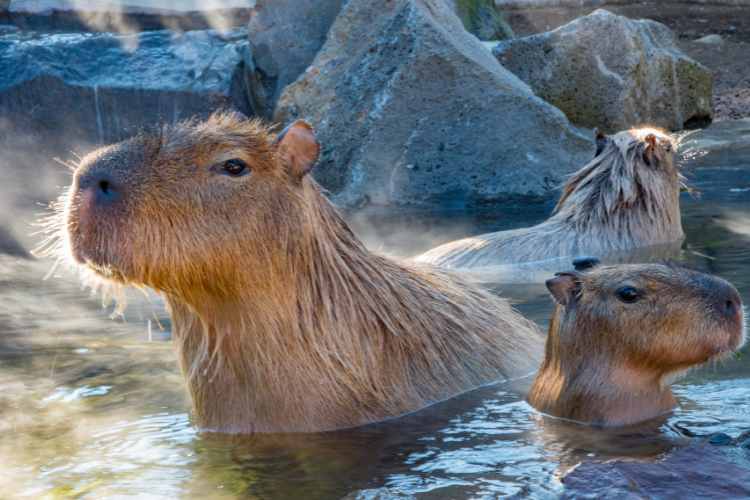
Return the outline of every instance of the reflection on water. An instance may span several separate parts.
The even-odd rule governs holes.
[[[192,426],[182,380],[168,338],[169,323],[158,300],[152,304],[134,296],[123,320],[114,320],[67,275],[41,283],[47,264],[0,256],[0,464],[0,486],[3,496],[99,497],[120,496],[242,498],[431,497],[435,498],[596,494],[633,474],[665,480],[660,495],[683,495],[691,483],[671,484],[668,476],[709,456],[714,481],[728,497],[750,494],[737,483],[738,471],[749,470],[750,454],[737,447],[696,448],[699,437],[721,432],[733,438],[750,429],[750,362],[747,355],[695,371],[674,386],[682,407],[663,419],[626,429],[602,431],[542,416],[529,407],[521,396],[529,379],[486,387],[401,419],[354,430],[321,434],[242,437],[200,433]],[[689,137],[682,148],[688,152],[708,151],[693,158],[687,176],[701,198],[684,197],[684,224],[688,237],[679,259],[732,280],[750,303],[750,127],[750,122],[739,122]],[[401,256],[413,254],[442,241],[469,234],[537,223],[550,207],[536,207],[531,214],[521,207],[499,219],[487,214],[435,217],[423,213],[394,220],[372,214],[354,217],[355,226],[371,245]],[[492,289],[517,301],[521,311],[544,325],[552,307],[542,285],[496,285]],[[611,459],[629,459],[624,465],[602,463]]]

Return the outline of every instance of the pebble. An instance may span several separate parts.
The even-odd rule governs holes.
[[[716,34],[710,34],[712,35],[707,35],[695,40],[695,42],[704,44],[709,45],[718,45],[722,44],[724,40],[720,35]]]
[[[715,433],[709,436],[709,443],[716,446],[724,446],[728,445],[732,443],[732,438],[728,435],[724,433]]]

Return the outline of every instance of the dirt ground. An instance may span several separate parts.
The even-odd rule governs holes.
[[[664,23],[676,33],[680,48],[687,54],[713,71],[714,75],[714,99],[715,121],[750,117],[750,8],[735,6],[711,6],[652,0],[632,5],[610,5],[603,8],[633,18],[648,18]],[[517,35],[524,35],[553,29],[578,17],[590,13],[594,8],[550,8],[544,9],[506,12],[507,19]],[[720,43],[703,43],[696,41],[708,35],[720,35]]]

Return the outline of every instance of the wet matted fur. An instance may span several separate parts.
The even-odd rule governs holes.
[[[483,384],[531,373],[539,364],[543,342],[537,327],[501,299],[449,273],[424,265],[392,261],[366,249],[308,174],[319,150],[309,126],[299,121],[278,139],[263,124],[230,114],[216,114],[205,122],[186,122],[106,147],[82,159],[70,188],[48,224],[47,252],[70,260],[106,283],[151,287],[165,295],[173,321],[173,336],[200,427],[227,432],[321,431],[361,425],[408,413]],[[108,196],[117,189],[116,200],[96,205],[92,179],[107,179]],[[228,176],[222,166],[239,160],[248,166],[247,175]]]
[[[674,160],[674,145],[669,136],[655,129],[638,129],[621,132],[611,137],[600,136],[598,152],[592,161],[572,175],[564,187],[559,201],[552,216],[541,224],[528,228],[490,233],[463,239],[441,245],[415,258],[417,262],[428,263],[443,267],[476,269],[529,264],[529,268],[546,260],[557,259],[565,266],[575,257],[586,256],[600,257],[636,248],[679,242],[684,238],[681,222],[679,196],[683,181]]]
[[[745,339],[744,311],[739,293],[731,284],[720,278],[672,264],[629,264],[613,266],[597,266],[584,272],[565,272],[548,281],[547,285],[557,303],[549,328],[544,360],[528,396],[529,403],[545,413],[578,421],[607,426],[626,425],[656,417],[674,408],[676,402],[669,386],[674,379],[692,367],[727,356],[741,347]]]

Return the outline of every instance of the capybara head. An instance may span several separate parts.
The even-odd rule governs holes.
[[[597,132],[595,158],[572,176],[566,184],[555,211],[560,212],[567,208],[576,209],[570,214],[605,221],[619,210],[642,210],[652,216],[655,211],[676,208],[679,218],[678,196],[683,183],[675,161],[675,143],[665,132],[651,128],[625,130],[609,137]]]
[[[81,160],[67,197],[66,224],[70,252],[76,261],[89,267],[105,278],[128,284],[143,284],[168,292],[183,290],[209,290],[214,293],[231,294],[238,283],[237,268],[243,267],[243,276],[251,276],[254,268],[274,265],[302,231],[298,208],[302,202],[303,179],[317,160],[319,149],[311,128],[304,122],[296,122],[275,138],[260,123],[231,113],[217,113],[204,122],[189,121],[165,127],[154,133],[143,133],[131,139],[94,151]]]
[[[675,265],[647,264],[632,264],[611,266],[595,266],[585,272],[565,272],[548,281],[547,288],[560,306],[555,314],[558,318],[559,355],[564,356],[567,350],[575,352],[586,350],[591,355],[608,357],[613,361],[639,366],[665,374],[681,370],[737,350],[744,341],[744,319],[741,299],[735,287],[723,279]]]
[[[637,264],[601,266],[594,260],[581,271],[562,272],[548,281],[547,286],[557,304],[550,326],[544,361],[529,396],[531,404],[548,413],[578,420],[610,424],[630,423],[655,416],[675,405],[668,385],[672,378],[689,368],[728,355],[744,344],[744,313],[740,296],[735,287],[723,279],[672,264]]]

